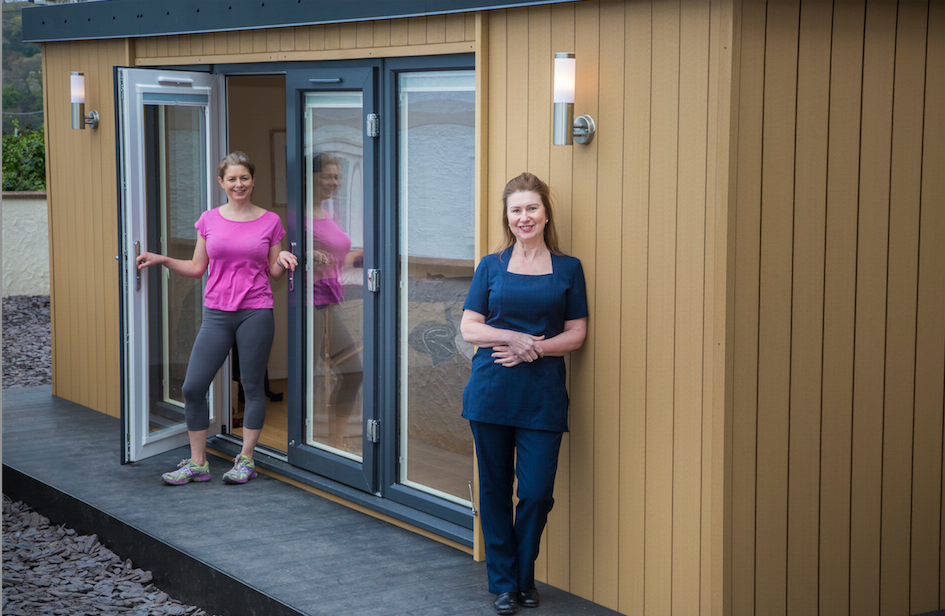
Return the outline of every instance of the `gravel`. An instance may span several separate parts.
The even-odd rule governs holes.
[[[21,502],[14,502],[3,494],[2,615],[6,616],[65,615],[184,616],[207,616],[203,610],[171,598],[151,583],[152,573],[134,568],[130,560],[125,561],[102,545],[96,535],[80,535],[68,527],[50,525],[50,521]],[[51,384],[50,318],[49,296],[11,296],[2,299],[2,347],[3,363],[2,384],[4,388]]]
[[[50,304],[48,296],[21,296],[6,297],[2,299],[2,353],[3,359],[2,388],[13,387],[35,386],[51,384]]]
[[[151,583],[152,573],[134,568],[130,560],[123,561],[99,542],[96,535],[80,535],[67,527],[50,525],[49,520],[20,502],[15,502],[3,495],[3,600],[2,613],[7,616],[59,615],[194,616],[207,616],[204,610],[174,600]]]

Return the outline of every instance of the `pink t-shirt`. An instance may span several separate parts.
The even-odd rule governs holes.
[[[269,251],[271,246],[277,245],[286,233],[277,214],[267,210],[260,218],[250,221],[233,221],[226,219],[215,208],[204,212],[195,224],[200,236],[205,239],[209,259],[208,278],[204,293],[204,306],[229,312],[241,309],[272,308],[273,298],[269,280]]]
[[[344,302],[344,293],[341,279],[345,260],[351,249],[352,243],[349,237],[333,218],[317,218],[305,217],[305,224],[306,230],[311,240],[311,248],[317,250],[331,254],[334,263],[328,264],[322,264],[315,268],[312,298],[313,305],[339,304]]]

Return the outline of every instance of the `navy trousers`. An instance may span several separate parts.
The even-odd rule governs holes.
[[[489,590],[493,594],[530,590],[534,585],[534,564],[539,552],[541,535],[554,502],[553,491],[562,433],[527,429],[481,422],[470,421],[478,459],[480,494],[480,515],[485,545]],[[518,479],[517,495],[519,500],[513,515],[512,491],[514,478]]]

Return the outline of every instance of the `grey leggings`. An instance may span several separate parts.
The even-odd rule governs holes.
[[[209,426],[209,409],[207,401],[207,392],[214,377],[226,358],[235,341],[238,345],[241,380],[245,395],[244,428],[256,430],[262,429],[265,415],[264,377],[274,336],[274,322],[272,309],[243,309],[235,311],[225,311],[204,307],[202,322],[192,350],[183,387],[186,422],[189,431],[206,430]]]

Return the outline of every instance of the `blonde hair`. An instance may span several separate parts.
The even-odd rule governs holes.
[[[240,165],[245,166],[253,178],[255,175],[255,165],[247,155],[240,151],[234,151],[222,159],[217,168],[217,174],[220,179],[224,178],[227,168],[231,166]]]
[[[553,253],[559,255],[563,254],[559,248],[550,193],[550,189],[547,184],[532,173],[524,172],[507,183],[502,195],[502,214],[504,234],[499,246],[495,252],[500,255],[506,249],[515,244],[516,239],[509,226],[507,201],[509,196],[518,192],[535,192],[540,196],[546,215],[546,222],[543,233],[543,239],[548,249]]]

